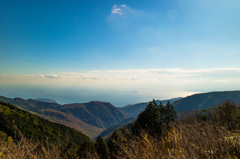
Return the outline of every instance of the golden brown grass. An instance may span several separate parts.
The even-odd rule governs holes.
[[[143,131],[139,137],[131,139],[121,145],[122,150],[121,155],[117,158],[142,159],[152,159],[173,158],[177,158],[181,159],[188,158],[201,158],[205,159],[210,158],[232,158],[237,159],[240,155],[240,134],[238,131],[232,132],[228,131],[223,128],[217,128],[207,123],[201,123],[193,122],[190,124],[175,123],[172,127],[172,131],[168,133],[168,135],[161,140],[157,140],[156,138],[151,137]]]
[[[172,126],[172,130],[165,137],[160,140],[150,136],[145,132],[143,131],[140,136],[136,137],[132,136],[131,140],[123,137],[120,143],[121,150],[116,158],[140,159],[160,159],[177,158],[181,159],[188,158],[201,158],[205,159],[216,158],[228,158],[226,159],[235,158],[233,159],[239,158],[240,154],[240,131],[228,131],[222,127],[215,127],[215,125],[203,122],[199,123],[199,122],[192,121],[187,123],[181,122],[175,122]],[[24,158],[39,159],[74,158],[79,158],[75,156],[77,150],[71,150],[63,151],[63,147],[67,145],[63,143],[53,144],[47,144],[47,146],[42,146],[37,143],[33,144],[31,141],[27,140],[22,136],[21,140],[17,143],[13,141],[12,136],[4,139],[0,139],[0,158],[5,159],[13,158],[14,159],[20,159]],[[97,154],[88,153],[87,157],[88,159],[97,158]]]
[[[0,159],[51,159],[57,159],[64,158],[62,159],[75,158],[74,156],[76,151],[77,150],[71,149],[66,149],[68,143],[63,143],[59,142],[55,144],[50,144],[47,140],[40,144],[41,143],[34,143],[29,140],[25,139],[21,133],[19,131],[20,137],[21,137],[19,141],[15,142],[14,139],[10,136],[2,138],[0,138]]]
[[[143,131],[139,137],[133,137],[130,139],[123,138],[124,142],[119,143],[122,150],[116,158],[143,159],[177,158],[181,159],[188,158],[235,158],[239,157],[240,141],[240,135],[239,131],[232,132],[228,131],[223,128],[217,128],[207,123],[200,123],[194,122],[190,124],[175,123],[171,132],[169,132],[167,136],[159,140],[150,136]],[[68,158],[76,158],[74,150],[69,150],[63,153],[62,148],[63,144],[50,144],[44,147],[39,144],[32,144],[31,141],[27,140],[22,137],[21,141],[15,143],[11,137],[0,140],[0,158],[5,159],[13,158],[14,159],[20,159],[25,158],[38,159],[47,158],[45,159]],[[90,152],[87,156],[88,159],[93,158],[98,158],[96,154],[90,154]]]

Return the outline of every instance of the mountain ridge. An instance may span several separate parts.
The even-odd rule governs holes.
[[[102,130],[115,125],[128,118],[128,115],[121,111],[110,103],[106,102],[97,101],[93,101],[86,103],[76,103],[61,105],[57,103],[52,103],[39,101],[31,99],[26,100],[18,97],[14,98],[8,98],[0,95],[0,101],[18,106],[23,109],[33,113],[39,116],[49,120],[69,126],[78,130],[78,131],[82,131],[91,137],[96,137]]]
[[[37,98],[35,99],[34,100],[45,102],[52,103],[57,103],[55,100],[47,98]]]
[[[182,98],[179,100],[173,102],[172,104],[177,112],[187,111],[191,111],[195,109],[205,109],[211,107],[216,104],[228,99],[235,101],[237,103],[239,103],[240,101],[240,92],[239,90],[235,90],[233,91],[217,91],[202,93],[193,94],[193,95]]]
[[[15,98],[8,98],[0,95],[0,101],[7,103],[13,104],[23,109],[31,112],[39,116],[44,118],[76,129],[85,133],[93,138],[95,137],[108,128],[116,126],[122,122],[126,120],[130,117],[137,117],[138,114],[145,109],[146,105],[150,102],[144,102],[131,105],[127,105],[124,107],[114,107],[111,103],[107,102],[97,101],[92,101],[85,103],[73,103],[61,105],[57,103],[51,103],[33,100],[34,99],[29,99],[25,100],[19,97]],[[238,103],[240,102],[240,90],[234,91],[216,91],[203,93],[199,93],[191,95],[186,97],[180,98],[174,98],[167,100],[155,100],[159,105],[160,101],[164,104],[168,101],[170,101],[174,107],[177,112],[186,111],[191,111],[195,109],[204,109],[212,106],[223,101],[223,100],[230,99]]]
[[[65,141],[67,141],[66,136],[69,135],[68,137],[75,143],[78,145],[82,143],[86,140],[90,141],[90,138],[81,132],[78,131],[74,129],[55,122],[52,122],[48,120],[42,118],[13,105],[0,101],[0,133],[7,134],[5,135],[10,136],[16,139],[20,139],[18,138],[23,135],[28,139],[37,142],[43,143],[47,138],[49,142],[55,142],[55,144],[58,140]],[[16,134],[16,130],[17,131],[21,132],[21,134]]]
[[[146,105],[150,102],[143,102],[139,103],[131,105],[127,105],[123,107],[118,107],[118,109],[122,110],[124,112],[130,116],[128,117],[134,117],[136,118],[140,112],[144,110],[146,107]],[[181,97],[176,97],[178,98],[173,98],[165,100],[156,100],[156,101],[158,105],[161,101],[163,104],[163,105],[167,104],[168,100],[169,101],[172,103],[173,101],[181,99]]]

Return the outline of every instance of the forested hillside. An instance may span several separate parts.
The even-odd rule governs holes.
[[[93,138],[100,134],[102,130],[115,125],[119,123],[128,118],[128,115],[127,115],[115,107],[111,104],[107,102],[94,101],[86,103],[77,103],[61,105],[57,103],[51,102],[53,103],[39,101],[31,99],[25,100],[21,98],[7,98],[0,95],[0,101],[16,105],[37,115],[44,118],[76,129],[83,132],[89,136]]]
[[[141,112],[133,124],[115,130],[110,137],[107,144],[100,135],[95,142],[90,141],[89,138],[79,141],[74,141],[78,136],[71,132],[67,134],[62,133],[60,124],[51,123],[50,125],[45,123],[46,121],[8,104],[0,103],[1,121],[0,156],[7,158],[12,157],[19,158],[21,156],[25,158],[50,158],[85,158],[108,159],[127,158],[132,159],[145,157],[157,159],[164,158],[211,158],[240,158],[240,132],[239,134],[240,105],[231,100],[226,100],[219,103],[212,107],[198,111],[194,111],[183,115],[177,120],[177,112],[169,101],[165,107],[162,103],[158,104],[153,100],[147,106],[145,110]],[[52,146],[46,151],[44,147],[44,137],[48,139],[47,143],[55,142],[59,140],[66,141],[66,135],[70,135],[67,144]],[[7,140],[3,140],[4,134],[15,135],[16,129],[13,125],[18,125],[23,135],[17,134],[13,143],[12,138],[8,136]],[[37,141],[41,143],[40,147],[31,143]],[[29,140],[22,142],[22,138],[26,136]],[[72,141],[76,146],[72,146]],[[24,119],[19,121],[19,118]]]
[[[55,143],[58,141],[63,141],[67,142],[67,140],[71,141],[77,145],[79,145],[85,141],[90,141],[90,138],[82,133],[76,130],[57,123],[51,122],[45,119],[39,117],[23,110],[18,108],[15,106],[1,102],[0,103],[0,128],[1,136],[7,135],[12,137],[17,140],[21,138],[21,134],[22,135],[33,142],[38,142],[42,143],[46,142],[51,143]]]
[[[176,101],[172,103],[174,107],[177,112],[187,111],[191,111],[195,109],[205,109],[210,107],[216,104],[228,99],[232,100],[237,103],[239,103],[240,101],[240,91],[225,91],[221,92],[212,92],[195,94],[181,99]]]
[[[142,113],[143,109],[144,111],[149,102],[141,102],[143,103],[132,104],[134,105],[129,105],[122,107],[118,107],[118,108],[129,116],[131,117],[135,117],[136,118],[139,114],[141,111]],[[160,104],[158,103],[162,102],[163,105],[166,105],[169,100],[171,103],[182,98],[178,97],[178,98],[174,98],[167,100],[156,100],[156,103]]]
[[[111,158],[128,158],[132,159],[139,158],[152,158],[156,159],[167,158],[176,158],[180,159],[187,158],[240,158],[240,135],[239,131],[240,111],[240,105],[231,100],[227,100],[217,103],[213,106],[202,110],[185,113],[177,120],[177,114],[170,102],[169,101],[165,107],[160,102],[159,106],[154,100],[148,104],[145,110],[140,113],[136,121],[131,126],[130,130],[125,127],[115,130],[109,140],[108,145],[110,150]]]
[[[93,101],[91,102],[79,104],[77,103],[73,104],[69,104],[65,105],[61,108],[58,110],[69,114],[75,115],[74,116],[79,119],[80,119],[86,123],[95,126],[102,128],[105,128],[116,125],[117,124],[128,118],[128,115],[119,110],[111,104],[106,102]]]

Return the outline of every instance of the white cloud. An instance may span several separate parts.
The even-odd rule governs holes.
[[[240,68],[227,68],[205,69],[181,69],[178,68],[174,69],[143,69],[121,70],[108,70],[104,71],[98,70],[79,72],[67,72],[52,74],[24,75],[26,76],[7,75],[0,78],[0,87],[8,85],[32,87],[37,86],[48,88],[67,88],[75,90],[88,90],[106,92],[110,92],[115,91],[122,92],[135,93],[140,96],[146,96],[159,97],[160,94],[166,97],[182,96],[191,94],[193,92],[207,92],[212,91],[235,90],[240,90]],[[134,90],[139,92],[131,92]]]
[[[134,90],[138,90],[141,92],[157,90],[159,89],[173,91],[194,90],[217,90],[221,89],[225,90],[230,89],[240,89],[240,68],[227,68],[205,69],[143,69],[121,70],[107,70],[105,71],[97,70],[81,72],[65,72],[56,74],[38,75],[29,75],[21,76],[11,75],[1,76],[0,80],[2,84],[10,84],[10,85],[19,83],[29,85],[33,84],[40,85],[63,86],[87,88],[91,88],[93,89],[97,88],[130,91]]]
[[[108,82],[115,81],[124,81],[128,82],[132,81],[153,82],[161,82],[159,81],[171,82],[175,83],[180,82],[185,83],[189,82],[196,83],[199,81],[212,82],[222,82],[224,81],[225,83],[234,80],[240,80],[240,68],[219,68],[215,69],[197,69],[193,70],[187,69],[144,69],[122,70],[108,70],[104,71],[96,70],[86,72],[76,73],[62,73],[61,76],[62,76],[66,79],[76,79],[80,77],[80,79],[89,80],[110,81]]]
[[[122,15],[122,10],[119,8],[113,8],[112,11],[113,14],[117,14]]]
[[[25,78],[23,79],[32,78],[37,78],[41,79],[46,78],[50,78],[54,79],[61,78],[68,80],[69,79],[81,79],[85,80],[89,79],[96,80],[123,80],[127,81],[136,80],[145,80],[149,81],[154,80],[167,80],[171,79],[176,81],[182,79],[186,80],[190,80],[209,79],[215,79],[219,81],[225,81],[226,83],[226,79],[240,79],[240,68],[227,68],[205,69],[181,69],[178,68],[174,69],[142,69],[120,70],[105,70],[107,71],[96,70],[84,72],[64,72],[57,74],[49,74],[45,75],[41,74],[35,75],[21,75],[23,76],[15,75],[0,75],[0,77],[5,78],[20,79]]]
[[[120,30],[125,29],[131,29],[136,30],[136,28],[140,29],[138,28],[146,27],[153,24],[154,22],[154,25],[157,21],[157,19],[156,14],[150,14],[147,12],[140,10],[138,10],[124,4],[122,5],[114,5],[112,9],[111,10],[111,14],[106,18],[107,23],[116,29]]]
[[[45,76],[41,74],[37,75],[38,78],[44,78]]]
[[[112,9],[111,10],[112,15],[113,14],[117,14],[121,15],[124,13],[124,9],[125,11],[127,10],[125,9],[130,10],[130,7],[128,7],[125,5],[114,5]]]

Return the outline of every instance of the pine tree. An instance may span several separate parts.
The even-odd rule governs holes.
[[[136,120],[133,124],[131,128],[131,132],[136,135],[137,135],[143,130],[147,131],[150,135],[155,136],[161,137],[162,133],[163,117],[161,113],[160,114],[160,109],[159,109],[155,100],[153,98],[153,101],[148,104],[143,112],[141,112]]]
[[[109,157],[109,149],[106,143],[102,137],[100,136],[99,136],[96,141],[94,146],[97,152],[101,159],[108,159]]]
[[[164,123],[165,121],[168,127],[170,123],[174,121],[175,121],[176,117],[177,119],[177,114],[174,108],[170,102],[168,100],[166,107],[165,105],[164,119]]]
[[[122,136],[120,131],[118,130],[120,129],[116,129],[116,131],[115,129],[111,137],[108,142],[108,145],[110,152],[111,159],[117,158],[115,157],[121,149],[120,144],[122,138],[120,137]]]
[[[94,155],[95,151],[94,145],[92,141],[84,141],[80,147],[77,151],[77,156],[78,154],[79,158],[86,158],[89,152],[90,153],[93,155]]]
[[[165,110],[166,112],[165,107],[162,103],[161,101],[158,107],[160,112],[163,116],[164,118],[165,116]]]

